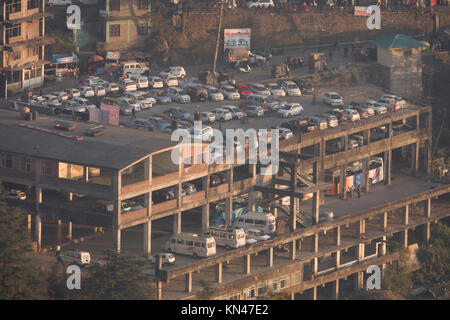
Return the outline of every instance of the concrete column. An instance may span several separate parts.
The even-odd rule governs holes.
[[[222,263],[218,263],[216,266],[216,282],[218,283],[222,283]]]
[[[296,240],[292,240],[290,248],[290,258],[291,260],[295,260],[296,258]]]
[[[424,215],[428,218],[432,217],[431,216],[431,198],[429,198],[425,200],[424,211]]]
[[[429,180],[431,177],[431,170],[432,156],[431,139],[429,139],[425,141],[425,165],[426,169],[427,177]]]
[[[391,185],[391,175],[392,157],[392,152],[391,150],[384,152],[384,183],[389,185],[390,183]]]
[[[255,211],[255,192],[252,188],[248,193],[248,211],[251,212]]]
[[[162,281],[156,281],[156,300],[162,300]]]
[[[40,215],[36,215],[35,220],[35,234],[37,246],[37,251],[40,252],[42,247],[42,224],[41,217]]]
[[[268,249],[267,264],[267,265],[269,268],[273,267],[273,247],[272,247]]]
[[[62,221],[59,219],[57,219],[57,240],[59,245],[61,244],[62,238]]]
[[[413,175],[417,175],[418,174],[419,166],[419,142],[417,142],[412,145],[411,168]]]
[[[69,221],[68,224],[68,234],[67,238],[70,240],[72,240],[72,221]]]
[[[317,257],[313,259],[313,274],[315,277],[318,272],[318,259]]]
[[[298,210],[297,206],[297,202],[295,198],[291,196],[290,199],[290,231],[292,232],[296,230],[297,218],[297,210]]]
[[[312,290],[312,300],[315,300],[313,301],[317,300],[317,287],[313,287]]]
[[[185,275],[185,291],[189,293],[192,291],[192,272],[190,272]]]
[[[368,146],[371,142],[371,129],[368,129],[366,132],[366,143]]]
[[[295,294],[296,293],[292,292],[290,294],[290,300],[295,300]]]
[[[338,279],[332,282],[332,296],[333,300],[339,300],[339,279]]]
[[[121,230],[118,226],[116,229],[113,229],[113,234],[114,248],[116,252],[120,252],[121,250]]]
[[[235,169],[231,168],[227,171],[227,181],[228,185],[229,189],[228,187],[228,192],[232,192],[232,188],[234,181],[234,170]]]
[[[68,196],[68,200],[71,201],[73,201],[73,193],[71,192],[69,192]]]
[[[337,251],[336,252],[336,268],[339,268],[340,267],[340,263],[341,251],[339,250]]]
[[[365,245],[364,243],[360,243],[359,245],[358,243],[358,250],[357,255],[358,253],[358,259],[359,261],[363,259],[364,259],[365,255]]]
[[[31,232],[31,221],[32,217],[31,219],[31,214],[27,214],[27,228],[28,232]]]
[[[39,212],[40,208],[40,204],[42,203],[42,189],[40,185],[36,185],[35,188],[35,206],[36,212]]]
[[[409,223],[409,206],[408,203],[405,207],[405,209],[403,219],[403,223],[406,225],[410,224]]]
[[[362,162],[362,186],[361,190],[367,192],[369,192],[370,185],[369,181],[368,172],[369,161],[368,159],[364,159]]]
[[[181,212],[177,212],[177,213],[173,215],[173,234],[180,234],[181,232]]]
[[[89,167],[85,166],[83,168],[83,181],[86,183],[90,182],[89,181]]]
[[[207,204],[203,205],[202,208],[202,232],[205,233],[206,233],[209,227],[210,217],[210,206],[208,202]]]
[[[251,255],[249,254],[243,256],[243,264],[244,274],[250,274],[251,266],[250,267]]]
[[[233,211],[232,206],[232,202],[233,198],[232,197],[228,197],[230,198],[225,199],[225,225],[232,225],[232,213]]]
[[[278,208],[274,206],[272,206],[270,210],[271,210],[271,214],[275,217],[276,220],[277,218]]]
[[[182,204],[182,184],[180,183],[178,183],[178,185],[176,189],[177,191],[176,190],[177,202],[177,208],[181,208]]]
[[[430,224],[431,225],[429,222],[427,223],[423,225],[424,229],[424,241],[425,239],[426,243],[429,243],[430,242],[431,234]]]
[[[340,195],[342,199],[346,199],[346,191],[345,193],[346,187],[346,183],[345,174],[347,165],[342,165],[340,171]]]
[[[340,246],[341,244],[341,230],[340,226],[337,226],[336,229],[336,246]]]
[[[365,234],[366,230],[365,225],[365,220],[363,219],[361,220],[360,221],[360,225],[359,223],[360,229],[360,235]]]
[[[383,214],[383,230],[386,230],[387,229],[388,221],[388,214],[386,210]]]
[[[312,206],[313,223],[317,224],[319,223],[319,219],[320,201],[320,191],[318,191],[313,193]]]
[[[116,251],[120,253],[121,247],[121,195],[122,179],[122,175],[121,171],[117,171],[113,176],[113,221],[112,225],[113,233],[113,241],[114,241],[113,245]]]
[[[408,229],[401,231],[402,238],[402,242],[403,248],[407,248],[408,246]]]
[[[387,238],[388,237],[384,236],[382,238],[383,241],[381,245],[381,255],[384,256],[386,255],[387,243],[386,244]]]
[[[256,180],[256,164],[249,164],[249,173],[253,181],[253,185],[255,184]]]
[[[356,275],[355,282],[356,280],[355,287],[357,289],[363,289],[364,287],[364,274],[361,270],[361,272],[357,272]]]
[[[152,257],[151,256],[151,220],[150,220],[144,223],[144,240],[143,238],[144,244],[144,256],[148,258]]]
[[[317,232],[314,236],[314,251],[316,254],[319,250],[319,235]]]

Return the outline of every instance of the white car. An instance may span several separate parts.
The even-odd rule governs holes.
[[[216,119],[216,117],[214,113],[210,112],[200,112],[202,122],[207,123],[214,123]]]
[[[251,89],[254,93],[255,94],[263,96],[270,96],[271,94],[271,92],[263,85],[259,83],[257,83],[249,85],[250,91]]]
[[[72,101],[76,102],[79,106],[80,107],[84,108],[86,110],[97,108],[95,104],[90,103],[86,98],[78,97],[74,97]]]
[[[323,102],[331,107],[342,107],[344,104],[343,100],[341,96],[335,92],[327,92],[325,94],[324,93]]]
[[[224,99],[224,97],[222,93],[216,88],[212,86],[204,86],[204,87],[208,92],[208,98],[212,101],[223,101]]]
[[[279,139],[282,140],[288,139],[293,137],[294,136],[292,131],[290,129],[286,128],[279,128]]]
[[[361,108],[365,109],[370,117],[375,115],[375,111],[373,107],[376,102],[377,101],[372,100],[368,100],[363,102],[362,103]]]
[[[163,88],[164,84],[162,78],[154,76],[153,76],[149,78],[149,84],[152,88],[156,89],[159,88]]]
[[[87,97],[91,97],[95,96],[95,93],[93,88],[89,86],[82,86],[81,88],[80,86],[81,94],[82,96],[86,98]]]
[[[387,113],[387,111],[389,107],[388,105],[381,103],[377,102],[373,104],[373,109],[375,110],[376,114],[382,114]]]
[[[163,82],[165,86],[170,87],[178,86],[178,79],[174,76],[169,74],[164,77],[163,78]]]
[[[116,99],[118,100],[121,107],[123,106],[123,105],[131,108],[132,111],[133,107],[135,111],[141,111],[141,104],[134,99],[129,98],[125,97],[123,97]]]
[[[55,91],[57,92],[53,92],[52,95],[56,96],[59,100],[60,101],[67,100],[69,99],[69,95],[66,92],[62,91]]]
[[[247,229],[246,231],[245,229],[246,238],[252,238],[256,240],[257,242],[269,240],[272,238],[261,230],[257,229]]]
[[[278,116],[281,117],[287,118],[287,117],[299,115],[302,111],[303,113],[303,107],[298,103],[288,103],[277,111]]]
[[[223,121],[225,121],[232,120],[233,116],[233,114],[228,110],[220,108],[217,108],[211,111],[212,112],[215,114],[216,118],[216,120]]]
[[[46,0],[46,4],[50,7],[54,6],[65,6],[72,5],[72,0]]]
[[[131,99],[140,104],[140,109],[145,109],[152,108],[154,103],[156,103],[156,99],[149,94],[141,91],[136,91],[138,92],[128,92],[124,93],[124,96],[131,98]]]
[[[231,100],[238,100],[241,98],[239,93],[234,87],[227,85],[225,85],[221,87],[220,90],[226,99]]]
[[[161,258],[162,262],[163,265],[168,264],[174,265],[176,260],[175,256],[171,253],[160,253],[158,254]],[[153,255],[151,260],[154,265],[156,262],[157,255]]]
[[[286,96],[286,93],[279,84],[273,83],[268,83],[267,85],[266,83],[266,88],[270,91],[273,96],[278,96],[282,97]]]
[[[79,97],[80,97],[81,93],[79,89],[73,88],[69,88],[71,89],[65,89],[65,91],[69,96],[70,98]]]
[[[344,119],[350,120],[352,121],[356,121],[360,120],[360,116],[358,112],[356,110],[352,109],[344,109],[343,114]]]
[[[61,105],[61,103],[57,96],[52,95],[48,94],[43,96],[45,99],[45,103],[47,106],[56,107],[60,107]]]
[[[187,95],[183,89],[176,87],[169,87],[167,91],[167,95],[172,99],[172,101],[183,103],[189,103],[191,100],[189,95]]]
[[[118,83],[119,88],[124,92],[128,91],[130,92],[137,91],[137,86],[132,80],[128,79],[120,79]]]
[[[94,88],[95,95],[98,96],[102,96],[106,95],[106,89],[102,86],[104,85],[96,85]]]
[[[26,200],[26,193],[19,190],[13,189],[9,191],[5,191],[1,196],[0,194],[0,199],[5,198],[3,199],[16,200]]]
[[[407,104],[406,100],[399,96],[390,94],[385,94],[381,96],[379,100],[381,102],[383,102],[383,100],[393,100],[394,102],[394,106],[395,110],[403,108],[405,108]]]
[[[105,87],[108,93],[109,92],[114,93],[118,93],[120,90],[120,88],[118,84],[116,83],[108,83]]]
[[[168,74],[175,76],[177,78],[179,78],[184,79],[186,75],[186,72],[184,68],[179,66],[173,66],[168,69],[160,73],[161,78],[162,77],[164,77]]]
[[[142,75],[132,74],[129,78],[135,82],[138,89],[145,89],[149,87],[148,79],[147,77]]]
[[[251,0],[247,2],[247,7],[250,9],[259,8],[266,7],[264,8],[274,7],[274,3],[273,0]]]
[[[246,117],[246,114],[241,109],[236,106],[229,105],[225,105],[220,108],[227,110],[231,112],[233,116],[233,119],[242,119]]]
[[[286,92],[287,96],[301,96],[301,92],[298,86],[292,81],[283,81],[281,87],[282,85],[282,89]]]
[[[190,137],[195,141],[197,139],[203,141],[211,141],[211,139],[213,136],[213,129],[209,126],[203,126],[200,132],[197,132],[192,126],[189,130]]]

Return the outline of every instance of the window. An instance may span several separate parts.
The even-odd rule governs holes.
[[[288,280],[284,279],[280,281],[280,289],[284,288],[285,286],[286,288],[287,282],[287,281]]]
[[[52,162],[48,160],[43,160],[41,163],[41,175],[46,176],[51,176],[52,174]]]
[[[10,4],[9,2],[6,6],[6,9],[7,13],[12,14],[10,13],[20,12],[21,10],[21,0],[12,0]]]
[[[194,244],[194,242],[192,241],[187,241],[187,245],[189,246],[193,246]]]
[[[109,6],[109,10],[112,11],[120,11],[120,0],[111,0]]]
[[[259,225],[263,225],[263,226],[267,223],[263,220],[255,220],[255,224]]]
[[[1,166],[2,168],[6,168],[11,169],[12,167],[12,159],[11,155],[4,153],[2,153],[1,156]]]
[[[195,247],[201,247],[201,243],[200,242],[196,242],[194,243]]]
[[[148,0],[137,0],[138,9],[140,10],[144,10],[148,9]]]
[[[37,0],[28,0],[27,3],[27,10],[29,10],[33,9],[38,8],[39,1]]]
[[[120,24],[116,24],[114,25],[110,25],[109,28],[109,33],[110,37],[120,37]]]
[[[404,57],[411,57],[412,53],[412,50],[407,50],[403,52]]]
[[[21,25],[19,22],[18,24],[14,24],[10,27],[6,28],[6,35],[7,39],[19,36],[21,35]]]
[[[146,23],[142,24],[139,24],[137,28],[137,32],[138,36],[144,36],[148,35],[148,27]]]
[[[27,51],[28,56],[30,57],[39,55],[39,47],[31,47],[33,48],[28,48]]]
[[[254,220],[252,219],[247,219],[246,218],[245,223],[253,224],[254,222]]]
[[[30,173],[31,171],[31,160],[30,158],[22,157],[21,162],[21,171],[26,173]]]

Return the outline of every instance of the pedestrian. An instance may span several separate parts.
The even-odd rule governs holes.
[[[31,90],[29,90],[28,93],[28,103],[31,103],[32,96],[33,94]]]
[[[351,188],[349,188],[349,198],[352,198],[353,196],[353,187]]]
[[[358,186],[357,191],[357,195],[359,199],[360,197],[360,186]]]
[[[136,119],[135,108],[134,106],[132,109],[132,119]]]

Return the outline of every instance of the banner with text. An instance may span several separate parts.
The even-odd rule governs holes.
[[[224,50],[231,48],[245,48],[250,51],[251,28],[245,28],[243,29],[224,29]]]

